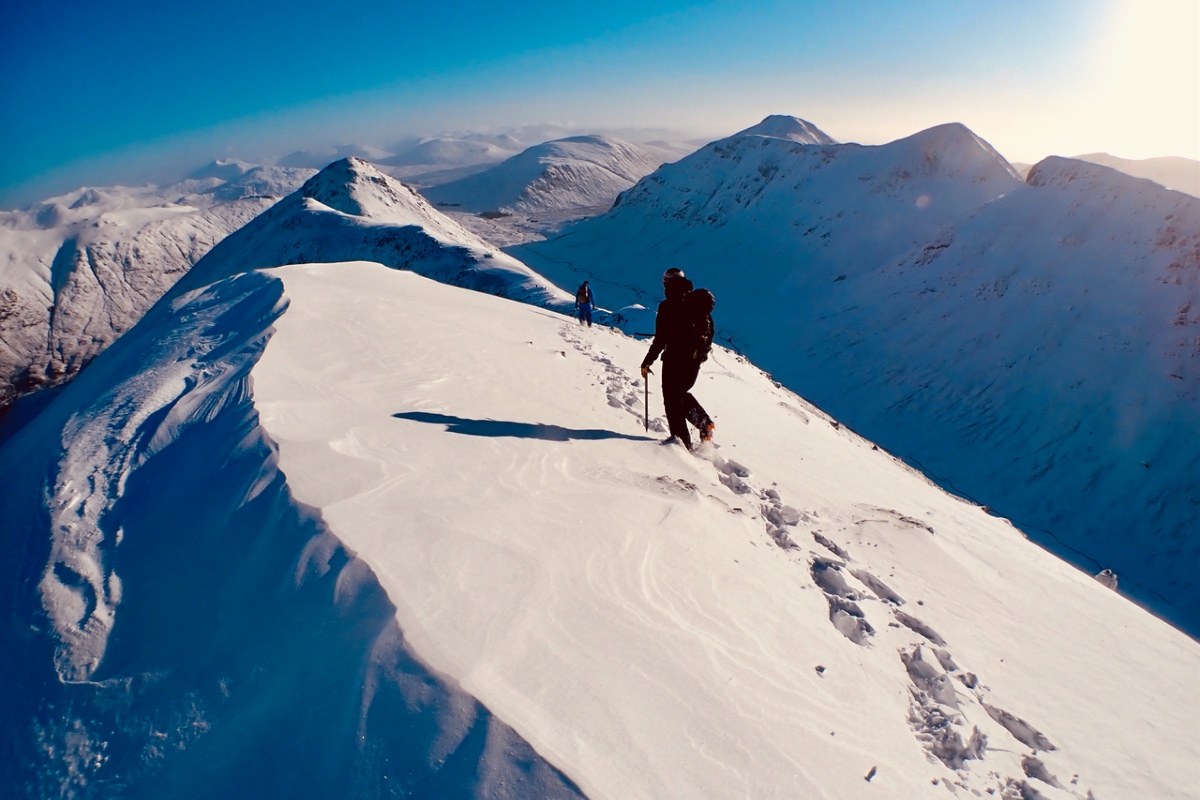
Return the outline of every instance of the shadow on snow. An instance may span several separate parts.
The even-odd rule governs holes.
[[[651,437],[625,434],[599,429],[571,429],[556,425],[481,419],[467,419],[450,415],[427,412],[400,412],[392,415],[396,418],[420,422],[445,425],[448,432],[474,436],[527,438],[551,441],[619,439],[639,441],[654,441]]]

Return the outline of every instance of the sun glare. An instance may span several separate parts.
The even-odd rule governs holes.
[[[1128,147],[1130,158],[1172,154],[1200,158],[1200,4],[1193,0],[1123,0],[1115,7],[1099,44],[1097,69],[1092,72],[1098,79],[1093,89],[1114,147]]]

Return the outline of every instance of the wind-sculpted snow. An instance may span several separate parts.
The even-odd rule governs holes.
[[[251,403],[250,369],[258,357],[284,304],[277,279],[245,273],[162,302],[0,449],[0,525],[6,557],[0,570],[0,608],[6,621],[1,660],[8,699],[0,724],[5,745],[0,761],[0,782],[11,796],[88,798],[238,795],[266,797],[578,797],[577,789],[478,702],[416,660],[371,569],[331,535],[319,517],[293,500]]]
[[[1068,159],[1046,159],[1023,185],[993,149],[961,125],[944,125],[880,147],[805,144],[756,133],[729,137],[648,176],[622,195],[615,209],[550,239],[510,251],[561,286],[587,278],[610,306],[656,303],[660,271],[674,264],[717,294],[716,333],[788,386],[955,490],[1012,519],[1040,543],[1093,574],[1106,567],[1120,576],[1120,589],[1192,633],[1200,630],[1200,581],[1193,566],[1200,557],[1200,497],[1192,476],[1200,472],[1200,378],[1196,363],[1200,301],[1200,200],[1102,167]]]

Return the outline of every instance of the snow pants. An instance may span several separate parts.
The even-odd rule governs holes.
[[[589,303],[582,303],[577,306],[578,319],[581,325],[585,323],[589,328],[592,324],[592,305]]]
[[[662,369],[662,387],[664,408],[668,422],[670,433],[690,449],[691,445],[691,436],[688,427],[689,422],[702,432],[712,420],[690,391],[697,380],[701,362],[688,359],[669,359],[664,357]]]

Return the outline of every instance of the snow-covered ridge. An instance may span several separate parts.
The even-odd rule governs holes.
[[[1022,185],[1008,163],[962,125],[945,125],[881,146],[807,144],[783,138],[753,134],[737,135],[712,143],[676,163],[665,165],[622,194],[611,213],[583,222],[560,240],[513,251],[536,259],[538,253],[569,249],[590,260],[587,253],[630,249],[622,231],[645,226],[645,217],[657,218],[675,248],[706,250],[701,241],[710,236],[726,239],[755,238],[737,261],[751,261],[768,275],[782,269],[793,273],[788,280],[806,281],[862,271],[936,235],[938,231],[974,209]],[[635,263],[655,256],[651,248],[635,259]],[[537,263],[554,274],[552,265]]]
[[[530,797],[579,797],[574,787],[479,702],[416,660],[371,569],[330,534],[321,520],[293,500],[251,403],[249,372],[285,305],[277,279],[242,273],[161,302],[26,426],[0,446],[0,528],[9,557],[0,561],[0,606],[7,621],[1,658],[10,694],[0,726],[6,744],[0,766],[7,791],[29,797],[211,796],[212,792],[306,797],[378,795],[382,786],[402,796],[466,796],[480,782]],[[37,495],[47,498],[44,508],[29,503]]]
[[[1199,697],[1186,676],[1200,666],[1197,644],[1025,540],[1008,524],[944,493],[723,349],[714,354],[696,391],[717,415],[719,450],[697,459],[644,436],[638,363],[645,343],[368,265],[296,266],[280,272],[291,304],[254,375],[257,406],[297,498],[321,510],[331,529],[375,568],[418,655],[479,698],[592,797],[945,797],[946,791],[1048,798],[1187,796],[1196,743],[1184,733]],[[1095,697],[1104,697],[1107,725],[1095,725]],[[456,343],[430,352],[428,342]],[[650,427],[663,428],[655,406]]]
[[[657,171],[623,194],[617,207],[550,240],[511,249],[521,260],[565,286],[587,277],[612,306],[655,302],[658,271],[678,265],[718,297],[717,332],[781,381],[946,484],[1012,518],[1048,547],[1093,573],[1107,567],[1121,574],[1121,588],[1192,632],[1200,631],[1200,584],[1190,566],[1200,555],[1200,498],[1190,478],[1200,468],[1195,329],[1200,296],[1200,210],[1196,199],[1101,167],[1062,159],[1046,160],[1026,185],[994,150],[962,125],[951,123],[882,146],[806,145],[763,136],[732,136]]]
[[[1135,160],[1121,158],[1105,153],[1092,153],[1083,155],[1074,156],[1073,160],[1082,161],[1114,169],[1131,176],[1151,180],[1164,187],[1189,194],[1195,197],[1200,197],[1200,161],[1179,157],[1165,157]],[[1021,169],[1026,173],[1032,169],[1032,165],[1022,165]]]
[[[1078,159],[1051,156],[1034,165],[1028,173],[1026,180],[1029,185],[1037,187],[1055,186],[1062,187],[1072,184],[1079,183],[1075,188],[1078,192],[1128,190],[1138,179],[1124,174],[1114,168]]]
[[[349,158],[331,164],[297,190],[212,249],[179,284],[181,289],[191,289],[246,270],[300,263],[335,262],[365,259],[399,269],[412,269],[440,281],[547,306],[568,307],[572,297],[437,210],[415,191],[361,159]]]
[[[421,214],[422,205],[415,200],[415,193],[407,187],[382,173],[367,162],[356,158],[345,158],[332,163],[308,180],[299,190],[300,194],[346,214],[408,224],[428,222],[433,216]]]
[[[229,400],[227,395],[238,392],[250,364],[243,358],[232,362],[214,355],[225,342],[219,337],[201,339],[186,336],[167,341],[166,351],[154,352],[139,372],[126,376],[70,415],[61,429],[62,453],[52,485],[48,485],[45,495],[52,537],[48,565],[38,585],[46,614],[59,638],[54,661],[61,680],[74,683],[90,679],[103,658],[123,594],[121,579],[111,556],[126,534],[111,522],[115,505],[125,496],[127,484],[134,472],[156,453],[177,439],[182,429]],[[230,305],[209,294],[185,296],[150,319],[146,327],[155,333],[171,328],[176,316],[185,306],[193,321],[188,334],[202,329],[219,330],[218,320],[229,325]],[[268,309],[259,309],[259,325],[244,332],[237,329],[223,333],[255,356],[261,348],[266,323],[283,309],[277,302]],[[84,385],[104,386],[102,380]]]

